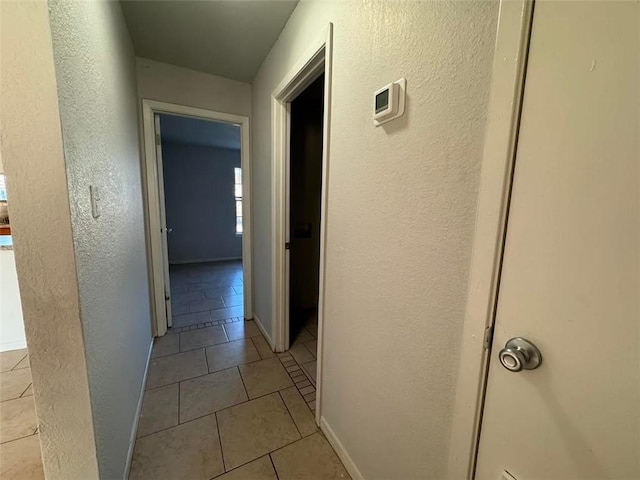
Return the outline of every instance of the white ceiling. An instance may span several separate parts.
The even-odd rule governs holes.
[[[138,56],[246,82],[252,81],[259,67],[276,40],[296,5],[298,0],[183,0],[151,1],[121,0],[121,6]]]
[[[233,124],[172,115],[162,114],[160,119],[161,123],[161,137],[163,142],[168,142],[200,146],[231,149],[240,149],[240,127]]]

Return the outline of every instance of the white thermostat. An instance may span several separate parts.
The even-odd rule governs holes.
[[[398,118],[404,114],[406,89],[406,79],[402,78],[392,83],[391,83],[375,92],[374,97],[374,113],[373,120],[375,126],[379,126],[389,121]]]

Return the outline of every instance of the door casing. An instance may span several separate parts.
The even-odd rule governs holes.
[[[447,478],[473,479],[475,470],[489,360],[491,340],[500,276],[518,134],[534,4],[533,0],[501,0],[495,47],[489,108],[479,187],[476,222],[461,345],[449,451]]]
[[[159,200],[159,184],[161,180],[156,153],[154,119],[155,114],[168,114],[237,124],[241,130],[241,160],[243,191],[243,234],[242,239],[244,306],[245,319],[253,319],[251,237],[251,172],[249,118],[245,116],[230,114],[147,99],[142,99],[144,150],[145,210],[147,221],[147,244],[149,263],[149,276],[152,287],[152,304],[153,318],[152,327],[154,336],[164,336],[167,331],[167,321],[165,309],[165,291],[163,269],[163,260],[161,232],[161,206]]]
[[[164,187],[164,182],[159,180],[164,179],[161,137],[161,122],[159,114],[154,114],[154,128],[155,138],[156,164],[158,179],[158,198],[160,210],[161,240],[163,271],[163,284],[165,296],[165,302],[166,322],[168,327],[172,327],[172,312],[170,278],[170,271],[168,255],[168,235],[166,217],[166,209]]]
[[[272,223],[273,239],[272,262],[273,300],[272,310],[274,342],[276,351],[281,352],[289,349],[289,254],[284,245],[289,241],[289,167],[290,133],[290,102],[323,73],[325,73],[323,135],[321,209],[318,312],[318,336],[316,393],[316,423],[320,424],[322,401],[323,316],[324,310],[327,190],[328,182],[332,68],[332,40],[333,26],[330,22],[327,28],[308,49],[295,66],[283,79],[273,92],[271,101],[272,115]]]

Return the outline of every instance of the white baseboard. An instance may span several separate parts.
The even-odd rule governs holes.
[[[135,416],[130,439],[126,465],[125,466],[125,475],[123,480],[127,480],[129,477],[137,433],[142,407],[148,373],[154,342],[153,336],[149,349],[144,373]]]
[[[326,421],[323,416],[320,420],[320,426],[322,431],[340,459],[353,480],[364,480],[363,476],[347,452],[342,444]]]
[[[253,317],[254,321],[265,338],[273,351],[275,351],[275,346],[270,335],[267,333],[261,321],[257,316],[254,312]]]
[[[195,259],[175,261],[168,262],[172,265],[186,264],[199,263],[216,262],[229,261],[242,260],[242,255],[237,257],[231,257],[209,258]]]

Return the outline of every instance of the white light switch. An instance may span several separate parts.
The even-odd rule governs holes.
[[[99,202],[100,200],[98,187],[91,185],[90,188],[91,205],[93,218],[98,218],[100,215],[100,209]]]

